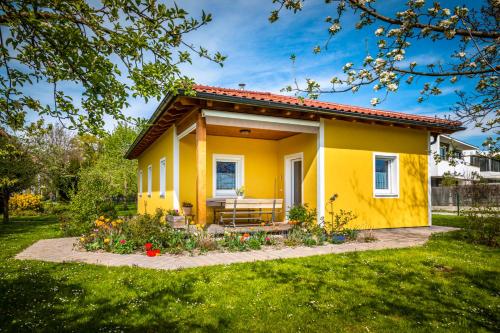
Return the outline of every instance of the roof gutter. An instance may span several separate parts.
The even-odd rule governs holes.
[[[288,110],[312,112],[328,115],[335,115],[367,120],[381,120],[393,123],[401,123],[411,125],[417,125],[457,131],[466,129],[465,127],[459,126],[452,126],[444,124],[431,124],[427,122],[402,119],[394,119],[394,118],[376,115],[360,115],[349,111],[331,110],[324,110],[314,107],[295,105],[291,105],[274,102],[249,99],[202,92],[196,92],[196,98],[224,102],[244,104],[248,105],[266,107],[264,106],[279,108]]]

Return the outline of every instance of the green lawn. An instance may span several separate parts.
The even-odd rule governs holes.
[[[468,244],[454,239],[453,234],[437,235],[424,247],[333,255],[276,261],[201,268],[170,272],[126,267],[114,268],[73,263],[57,264],[15,260],[11,257],[40,238],[59,237],[58,225],[53,222],[15,222],[8,226],[0,226],[0,331],[83,331],[87,332],[108,331],[156,332],[161,331],[226,331],[295,332],[299,331],[326,332],[397,332],[412,331],[433,332],[500,331],[500,250]]]
[[[432,217],[432,223],[433,225],[444,226],[456,227],[463,228],[465,224],[465,217],[463,216],[452,215],[438,214],[433,214]]]

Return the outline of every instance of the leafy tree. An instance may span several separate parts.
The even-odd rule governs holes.
[[[101,148],[94,163],[81,169],[78,175],[78,188],[71,197],[70,207],[71,217],[70,215],[71,222],[64,225],[66,233],[72,235],[78,235],[90,228],[94,219],[100,214],[114,212],[114,199],[121,198],[127,198],[137,192],[137,160],[128,160],[124,158],[125,153],[137,135],[138,130],[122,123],[116,127],[112,133],[105,136],[101,142]]]
[[[460,101],[452,108],[456,117],[466,123],[471,123],[485,132],[494,131],[497,135],[500,124],[499,114],[500,104],[498,73],[500,69],[498,47],[500,36],[500,8],[498,0],[482,1],[479,5],[472,4],[446,8],[443,1],[429,1],[427,5],[425,0],[410,0],[390,9],[384,1],[368,0],[325,0],[326,5],[333,8],[325,8],[325,11],[337,13],[334,17],[329,16],[325,18],[329,38],[324,46],[315,46],[313,53],[319,53],[327,48],[329,41],[349,23],[350,13],[358,18],[355,27],[360,30],[372,26],[373,45],[366,50],[367,54],[362,63],[347,62],[342,68],[344,75],[332,77],[329,87],[321,87],[319,83],[312,79],[307,79],[305,87],[300,87],[296,80],[294,85],[284,89],[306,94],[315,99],[322,93],[356,91],[363,86],[372,86],[375,91],[385,92],[385,98],[388,93],[396,92],[401,84],[415,84],[418,78],[427,81],[423,84],[418,101],[423,101],[430,96],[441,94],[441,86],[446,82],[453,84],[462,81],[472,82],[476,87],[473,93],[457,92]],[[449,49],[448,63],[435,62],[423,66],[415,62],[406,62],[410,52],[415,50],[414,44],[421,39],[434,42],[443,50]],[[304,0],[272,0],[280,6],[272,12],[269,18],[271,22],[278,20],[280,13],[283,9],[296,13],[302,10]],[[485,144],[495,148],[498,138],[489,137]],[[382,101],[375,96],[370,103],[375,106]]]
[[[14,137],[10,137],[0,130],[0,196],[2,200],[3,216],[3,222],[5,223],[9,222],[9,200],[12,193],[26,189],[32,184],[36,170],[36,165],[32,158],[24,148],[19,143]]]
[[[57,199],[67,200],[70,190],[76,186],[77,174],[85,158],[78,139],[75,135],[66,130],[60,125],[49,124],[45,126],[43,121],[40,120],[27,127],[22,138],[23,143],[29,150],[39,164],[38,173],[39,186],[44,188],[44,192],[46,192]]]
[[[176,5],[168,6],[153,0],[103,0],[97,1],[73,0],[69,1],[47,0],[0,1],[0,65],[2,69],[0,76],[0,125],[22,128],[27,112],[34,112],[42,116],[49,115],[57,118],[71,128],[97,133],[103,126],[105,116],[120,120],[127,119],[122,112],[128,97],[159,98],[169,92],[175,92],[181,88],[189,89],[193,81],[181,73],[179,65],[190,63],[194,54],[222,65],[225,57],[219,53],[211,54],[204,48],[185,42],[185,35],[211,22],[211,15],[202,11],[201,18],[195,19]],[[48,85],[53,89],[53,102],[46,104],[28,92]],[[81,91],[82,99],[78,102],[73,100],[69,93],[76,88]]]

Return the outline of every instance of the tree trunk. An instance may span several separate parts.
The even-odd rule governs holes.
[[[3,194],[3,223],[8,223],[9,221],[9,202],[10,194],[6,191],[4,191]]]

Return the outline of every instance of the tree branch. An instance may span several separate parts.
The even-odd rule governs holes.
[[[405,24],[403,21],[386,16],[379,13],[375,10],[371,9],[364,5],[361,1],[357,0],[348,0],[352,5],[373,17],[374,17],[384,22],[401,26]],[[492,31],[483,31],[460,29],[456,29],[454,34],[466,37],[475,36],[473,37],[495,39],[500,37],[500,32]],[[411,23],[410,27],[413,28],[423,29],[426,28],[430,29],[434,31],[443,33],[447,30],[446,28],[430,24],[425,24],[417,22],[415,23]]]

